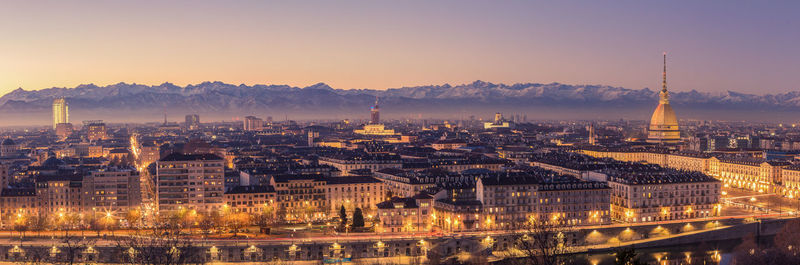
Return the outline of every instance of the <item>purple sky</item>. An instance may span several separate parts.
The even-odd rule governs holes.
[[[217,80],[232,83],[259,83],[304,86],[323,81],[336,88],[384,88],[445,83],[458,84],[481,80],[506,83],[527,82],[612,85],[630,88],[659,88],[662,51],[668,51],[670,89],[678,91],[692,90],[719,92],[729,90],[761,94],[799,90],[800,76],[800,1],[555,1],[547,3],[535,1],[108,1],[3,1],[0,11],[0,94],[19,87],[31,89],[92,83],[102,85],[124,82],[151,84],[170,82],[181,85]]]

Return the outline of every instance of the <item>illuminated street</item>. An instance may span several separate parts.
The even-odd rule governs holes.
[[[0,9],[0,191],[0,264],[99,264],[504,265],[800,265],[800,91],[797,86],[800,1],[733,3],[715,1],[632,3],[605,1],[312,1],[76,1],[7,0]]]
[[[758,214],[768,213],[773,214],[777,214],[784,216],[796,215],[800,209],[800,200],[796,198],[790,198],[776,194],[764,193],[733,188],[723,188],[723,199],[729,207],[724,208],[730,211],[730,214],[736,215],[742,215],[747,213]]]

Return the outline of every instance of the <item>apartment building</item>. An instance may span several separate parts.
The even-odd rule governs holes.
[[[156,189],[158,208],[161,212],[175,211],[183,208],[201,211],[212,211],[217,210],[223,205],[224,181],[224,160],[219,156],[212,154],[186,154],[173,153],[156,162]]]

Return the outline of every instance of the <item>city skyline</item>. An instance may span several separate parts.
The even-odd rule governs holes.
[[[256,0],[92,1],[8,0],[0,8],[0,174],[0,264],[405,264],[409,265],[672,264],[755,265],[800,264],[800,81],[799,1],[746,2],[734,1],[477,1]]]
[[[0,55],[6,59],[0,62],[0,95],[20,87],[30,90],[54,87],[70,87],[90,83],[104,85],[122,82],[156,85],[167,82],[183,85],[217,80],[237,84],[287,84],[301,87],[323,82],[342,89],[360,88],[381,89],[418,85],[467,83],[477,79],[500,83],[536,83],[599,84],[637,89],[658,87],[658,63],[651,59],[662,51],[670,52],[674,68],[671,85],[673,91],[723,92],[727,90],[758,94],[797,91],[798,49],[794,44],[800,38],[793,29],[799,27],[791,14],[798,4],[794,2],[773,2],[759,5],[724,2],[680,3],[610,3],[588,2],[556,3],[507,2],[500,4],[476,2],[419,2],[385,3],[344,2],[240,3],[186,2],[107,3],[75,2],[64,4],[26,1],[8,3],[1,12],[0,31],[11,40],[0,44]],[[68,14],[81,14],[85,19],[74,20]]]
[[[369,122],[279,120],[249,116],[242,121],[218,123],[191,113],[182,122],[135,124],[107,124],[101,120],[85,121],[80,129],[64,123],[36,129],[0,131],[0,230],[21,241],[35,231],[43,245],[0,246],[11,249],[2,261],[32,261],[43,247],[52,252],[83,250],[81,257],[50,255],[48,261],[67,259],[91,262],[123,263],[127,257],[145,259],[163,255],[141,252],[173,234],[185,244],[174,247],[200,261],[246,262],[277,261],[365,262],[378,265],[381,260],[398,259],[400,264],[429,264],[468,255],[469,261],[456,263],[482,265],[518,258],[545,258],[551,254],[527,254],[526,240],[542,234],[564,234],[537,239],[554,246],[558,259],[575,260],[573,264],[615,264],[609,258],[623,247],[636,246],[633,256],[656,261],[706,260],[708,264],[724,264],[732,256],[743,261],[740,247],[721,247],[713,242],[737,239],[756,228],[764,236],[791,233],[800,211],[800,138],[800,128],[761,123],[687,121],[680,124],[670,110],[666,74],[663,70],[661,97],[650,124],[618,120],[594,122],[546,121],[529,124],[525,115],[495,113],[494,120],[382,120],[378,101],[360,111],[370,116]],[[642,244],[674,247],[674,238],[694,235],[689,241],[684,240],[678,255],[662,252],[652,258]],[[78,233],[90,242],[73,245],[58,242]],[[55,100],[54,119],[68,102]],[[128,256],[106,254],[134,248]],[[777,250],[788,249],[776,238]],[[131,239],[154,240],[132,244]],[[702,242],[712,242],[708,247],[696,247]],[[753,217],[766,224],[756,227]],[[358,242],[340,241],[358,237]]]

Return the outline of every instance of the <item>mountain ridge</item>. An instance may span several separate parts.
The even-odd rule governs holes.
[[[16,89],[0,97],[0,114],[44,113],[49,111],[53,99],[64,96],[70,104],[70,111],[99,112],[109,115],[116,112],[131,113],[195,112],[225,115],[237,115],[255,113],[296,113],[310,116],[323,114],[332,116],[359,114],[371,104],[376,96],[381,98],[381,108],[393,111],[388,115],[411,114],[418,116],[440,113],[444,115],[501,111],[510,111],[520,113],[558,108],[575,111],[593,109],[608,111],[614,115],[646,118],[645,114],[657,105],[658,91],[647,88],[635,89],[602,85],[574,85],[558,83],[518,83],[509,85],[478,80],[471,83],[456,85],[449,84],[390,88],[385,90],[365,89],[338,89],[321,82],[305,87],[260,84],[248,85],[210,81],[180,86],[167,82],[157,85],[130,84],[122,82],[104,86],[84,84],[71,88],[55,87],[38,90]],[[671,103],[693,113],[678,114],[684,118],[700,118],[704,111],[762,111],[800,112],[800,91],[759,95],[730,91],[713,93],[691,90],[671,93]],[[591,115],[597,116],[602,114],[592,110]]]
[[[0,97],[0,106],[10,100],[29,101],[46,98],[51,99],[58,97],[91,98],[97,99],[97,96],[115,96],[142,93],[179,94],[184,96],[240,89],[262,89],[267,91],[286,92],[308,90],[323,90],[332,91],[340,95],[350,95],[365,94],[384,97],[404,97],[417,99],[428,98],[484,98],[510,96],[521,96],[530,98],[564,96],[571,99],[588,99],[593,98],[608,101],[616,100],[623,96],[645,99],[640,96],[657,98],[658,92],[649,88],[635,89],[602,85],[572,85],[555,82],[551,83],[517,83],[510,85],[477,80],[469,84],[451,85],[446,83],[442,85],[408,86],[383,90],[371,89],[336,89],[322,82],[304,87],[298,87],[286,85],[244,84],[235,85],[217,81],[207,81],[196,84],[191,84],[181,87],[168,82],[157,85],[148,85],[120,82],[112,85],[98,86],[92,83],[79,85],[73,88],[63,87],[54,87],[37,90],[27,90],[18,88]],[[719,92],[700,92],[694,89],[689,91],[670,92],[674,101],[687,101],[691,99],[695,101],[710,100],[737,102],[748,100],[779,104],[791,102],[789,105],[800,107],[800,91],[791,91],[786,93],[757,95],[733,91]]]

